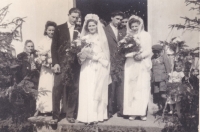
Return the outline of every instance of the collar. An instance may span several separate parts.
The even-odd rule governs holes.
[[[114,28],[118,30],[117,26],[116,28],[111,22],[110,25],[113,29]]]
[[[45,35],[46,40],[51,40],[53,39],[47,36],[49,35]]]
[[[76,26],[74,25],[73,25],[69,22],[67,22],[68,26],[68,28],[71,28]]]

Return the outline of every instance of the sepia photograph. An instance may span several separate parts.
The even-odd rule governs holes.
[[[0,0],[0,121],[0,132],[199,132],[199,57],[200,35],[200,0],[104,0]]]

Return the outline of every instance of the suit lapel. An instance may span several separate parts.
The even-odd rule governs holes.
[[[108,25],[108,30],[110,34],[116,42],[118,42],[112,29],[110,25]]]
[[[63,33],[65,39],[66,37],[66,39],[69,38],[70,40],[70,34],[67,22],[63,25],[63,27],[61,28],[64,28],[60,30],[65,30],[61,33]]]

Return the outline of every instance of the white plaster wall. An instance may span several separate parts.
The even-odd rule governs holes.
[[[155,44],[160,40],[166,40],[169,33],[171,29],[167,28],[169,27],[169,24],[184,24],[185,21],[179,17],[184,17],[186,16],[193,19],[197,16],[197,12],[195,11],[189,11],[189,10],[191,6],[186,6],[185,1],[186,0],[148,0],[148,30],[152,37],[153,43],[154,44]],[[186,41],[186,44],[190,46],[191,47],[197,47],[197,44],[199,40],[199,36],[197,31],[186,31],[182,36],[182,40]],[[175,30],[171,32],[173,33],[169,35],[168,39],[169,41],[171,37],[178,36],[182,34],[183,30]]]
[[[64,23],[67,19],[68,12],[71,7],[75,6],[75,0],[1,0],[0,9],[8,4],[12,3],[9,9],[9,12],[6,17],[4,21],[10,21],[16,17],[27,17],[23,26],[23,41],[30,39],[34,41],[36,45],[37,45],[43,35],[44,27],[47,20],[51,20],[56,22],[58,24]],[[179,16],[187,16],[193,19],[196,15],[196,11],[189,11],[190,6],[187,7],[184,2],[186,0],[148,0],[148,30],[152,36],[153,44],[156,44],[160,40],[166,40],[167,37],[170,31],[168,27],[169,24],[174,24],[185,23]],[[181,38],[191,47],[196,47],[199,40],[198,32],[186,31]],[[13,41],[13,45],[14,45],[18,53],[22,51],[24,43]],[[174,30],[172,34],[168,37],[168,41],[172,37],[181,35],[182,30],[178,31]]]
[[[67,21],[68,12],[71,7],[73,7],[73,0],[1,0],[0,3],[0,8],[2,8],[7,5],[11,3],[12,3],[9,8],[9,12],[4,20],[4,22],[12,21],[13,18],[18,17],[27,17],[24,24],[23,25],[23,42],[21,42],[13,41],[12,43],[16,49],[17,54],[18,53],[22,52],[25,40],[29,39],[33,40],[36,45],[37,45],[41,38],[43,37],[44,27],[47,20],[55,21],[57,24],[61,24]]]

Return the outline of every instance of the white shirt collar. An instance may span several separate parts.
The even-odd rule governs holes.
[[[116,28],[111,22],[110,25],[110,26],[115,29],[118,30],[117,26]]]
[[[117,40],[118,38],[118,31],[117,27],[114,27],[114,26],[111,22],[110,25],[113,31],[116,38]]]
[[[67,22],[68,26],[68,28],[71,28],[76,26],[74,25],[73,25],[69,22]]]

